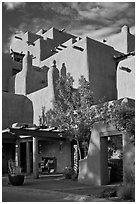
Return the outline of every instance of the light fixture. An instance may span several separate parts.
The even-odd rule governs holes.
[[[59,142],[59,149],[61,153],[63,149],[63,141],[61,139]]]

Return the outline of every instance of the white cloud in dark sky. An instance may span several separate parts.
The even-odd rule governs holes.
[[[3,7],[5,8],[4,13],[4,17],[7,24],[3,26],[4,28],[4,33],[7,33],[4,37],[4,46],[8,47],[6,44],[9,37],[11,40],[11,37],[16,30],[21,30],[24,32],[29,31],[36,32],[42,28],[47,29],[54,27],[60,29],[65,27],[67,32],[77,35],[84,36],[89,36],[96,39],[100,39],[112,34],[118,32],[123,25],[127,25],[134,28],[135,20],[135,7],[134,2],[4,2]]]
[[[5,5],[7,10],[14,10],[16,8],[23,6],[25,6],[25,2],[4,2],[4,6]]]

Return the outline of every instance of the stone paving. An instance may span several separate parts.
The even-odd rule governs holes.
[[[2,201],[5,202],[101,202],[120,201],[117,199],[110,200],[103,198],[98,198],[98,195],[105,189],[109,187],[107,186],[95,187],[88,186],[90,185],[85,185],[81,184],[76,181],[68,180],[64,179],[63,177],[59,175],[59,176],[55,175],[57,176],[42,176],[38,179],[34,179],[30,176],[26,176],[24,184],[21,186],[13,186],[9,184],[8,179],[7,177],[3,177],[2,182]]]

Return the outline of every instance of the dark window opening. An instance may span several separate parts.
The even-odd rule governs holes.
[[[12,59],[15,61],[22,63],[23,58],[25,55],[21,53],[13,52],[11,54]]]
[[[12,75],[15,75],[21,71],[22,70],[14,69],[16,68],[12,69]]]

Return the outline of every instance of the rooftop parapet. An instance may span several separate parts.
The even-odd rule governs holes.
[[[126,33],[130,33],[129,27],[126,25],[124,25],[121,29],[122,34],[123,32]]]
[[[130,33],[130,30],[128,26],[126,25],[125,25],[121,28],[121,32],[120,32],[109,37],[108,38],[106,42],[105,43],[113,47],[114,47],[114,49],[120,52],[122,52],[126,54],[126,53],[134,51],[135,47],[135,36]]]

